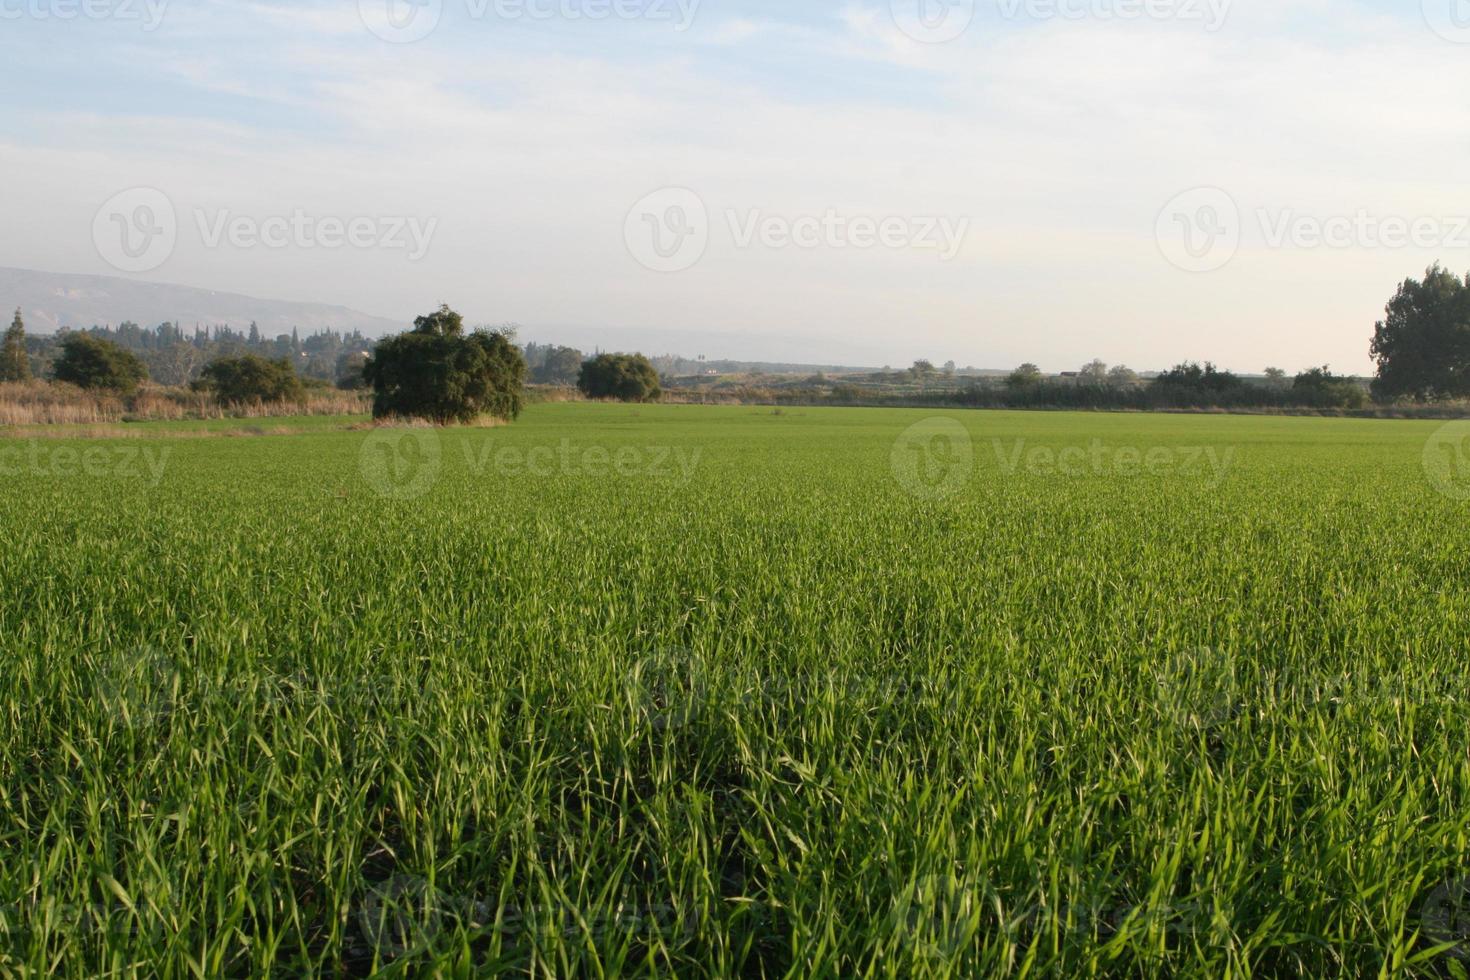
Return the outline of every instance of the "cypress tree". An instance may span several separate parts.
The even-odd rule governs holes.
[[[0,346],[0,382],[18,382],[30,380],[31,374],[28,356],[26,352],[25,335],[21,311],[17,308],[12,325],[8,328],[4,336],[3,346]]]

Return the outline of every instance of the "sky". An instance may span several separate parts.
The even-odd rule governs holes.
[[[133,277],[274,298],[339,304],[404,321],[446,302],[477,324],[519,323],[524,337],[724,357],[896,366],[921,358],[996,369],[1033,361],[1050,371],[1072,370],[1095,357],[1149,371],[1194,358],[1242,371],[1330,364],[1338,372],[1369,373],[1372,327],[1399,282],[1435,263],[1470,272],[1470,0],[331,0],[0,0],[0,54],[8,97],[0,102],[0,266]]]

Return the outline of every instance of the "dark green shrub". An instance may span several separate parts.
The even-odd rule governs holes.
[[[485,414],[507,420],[517,418],[522,408],[526,365],[521,353],[504,333],[481,330],[464,337],[461,316],[443,305],[438,312],[416,319],[414,331],[382,340],[361,373],[374,392],[374,417],[419,417],[439,424],[471,421]]]
[[[113,391],[122,394],[132,394],[148,376],[146,366],[138,357],[112,342],[86,334],[68,334],[61,342],[62,352],[53,365],[53,379],[73,384],[86,389]]]
[[[641,403],[658,401],[662,394],[658,374],[649,360],[642,355],[604,354],[583,363],[577,387],[589,398],[602,398]]]
[[[248,354],[241,356],[216,359],[204,368],[201,377],[192,387],[212,393],[223,404],[240,404],[254,402],[274,402],[298,400],[304,397],[304,387],[288,359],[271,360]]]

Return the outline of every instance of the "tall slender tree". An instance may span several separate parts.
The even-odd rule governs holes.
[[[0,347],[0,381],[12,382],[28,380],[32,377],[26,347],[24,326],[21,311],[18,307],[12,324],[5,333],[3,343]]]

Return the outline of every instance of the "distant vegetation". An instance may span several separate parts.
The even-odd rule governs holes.
[[[413,417],[427,419],[438,424],[465,423],[486,416],[510,421],[519,416],[523,405],[523,385],[527,368],[520,352],[504,332],[479,330],[465,337],[461,315],[442,305],[438,311],[417,319],[413,331],[380,341],[363,370],[363,378],[374,391],[373,413],[375,418]]]
[[[1293,376],[1273,365],[1254,377],[1187,360],[1153,377],[1096,359],[1071,372],[1050,376],[1030,362],[1006,374],[917,359],[910,368],[871,371],[827,366],[771,365],[636,354],[587,354],[573,347],[532,343],[517,348],[511,330],[480,329],[466,337],[461,317],[446,307],[417,321],[413,330],[374,344],[359,333],[262,336],[253,323],[245,333],[226,327],[197,329],[189,336],[172,323],[145,330],[133,323],[27,338],[19,310],[0,347],[0,382],[46,377],[129,397],[147,380],[210,395],[223,405],[291,403],[316,386],[332,384],[346,392],[372,387],[377,416],[417,416],[440,422],[466,421],[484,415],[513,420],[525,402],[524,382],[543,387],[541,398],[585,397],[643,403],[667,397],[674,401],[994,408],[1322,411],[1443,411],[1470,398],[1470,282],[1433,265],[1421,280],[1405,279],[1376,326],[1371,349],[1379,370],[1375,379],[1336,376],[1327,365],[1309,367]]]
[[[638,403],[658,401],[662,394],[659,377],[652,364],[642,355],[604,354],[582,364],[577,388],[587,397],[597,399],[611,399]]]
[[[191,386],[195,390],[211,392],[221,403],[233,405],[263,402],[300,401],[306,388],[287,359],[269,360],[249,354],[238,357],[221,358],[206,366],[200,379]]]
[[[129,351],[110,341],[86,334],[73,334],[62,340],[61,354],[53,366],[53,378],[58,381],[74,384],[81,388],[108,391],[124,395],[132,394],[148,376],[146,367],[141,360]]]
[[[17,308],[12,325],[7,329],[0,351],[0,382],[21,382],[29,380],[32,376],[26,346],[24,327],[21,311]]]

